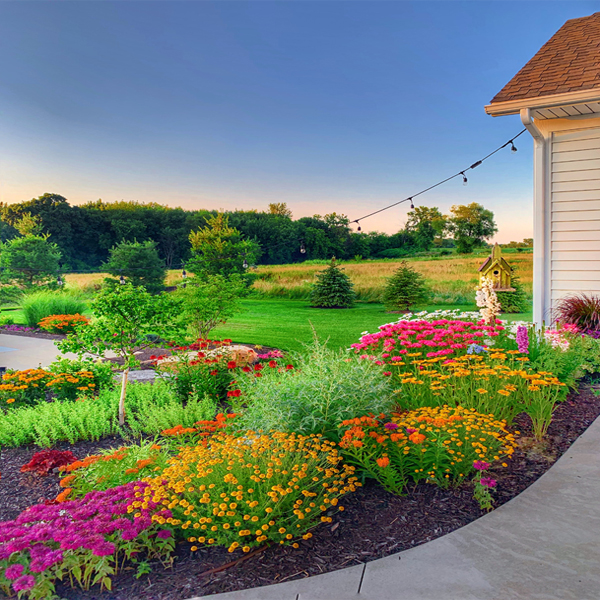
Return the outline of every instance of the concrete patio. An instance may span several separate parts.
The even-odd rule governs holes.
[[[202,597],[220,600],[525,600],[599,600],[600,593],[600,418],[590,427],[544,476],[513,500],[461,529],[421,546],[378,560],[327,574],[260,588]]]

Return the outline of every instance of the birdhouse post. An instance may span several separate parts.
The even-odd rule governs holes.
[[[496,243],[493,248],[491,254],[478,269],[480,276],[480,281],[484,278],[490,279],[493,283],[493,287],[496,292],[513,292],[516,290],[511,287],[511,268],[507,261],[502,257],[500,246]]]

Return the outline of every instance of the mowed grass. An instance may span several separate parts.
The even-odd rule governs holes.
[[[310,307],[306,301],[249,298],[242,301],[244,311],[213,331],[210,335],[217,340],[231,338],[233,342],[255,344],[279,348],[285,350],[301,350],[304,344],[309,343],[313,337],[313,330],[321,340],[327,340],[331,348],[349,348],[351,344],[357,342],[363,331],[375,332],[380,325],[399,320],[403,315],[385,312],[383,305],[376,303],[357,304],[353,309],[319,309]],[[427,310],[459,308],[463,310],[477,310],[476,306],[457,306],[439,305],[423,307]],[[506,315],[502,317],[511,320],[531,320],[532,313],[515,315]]]
[[[414,269],[423,275],[432,292],[431,304],[468,305],[473,303],[474,290],[479,280],[478,269],[487,255],[464,257],[440,257],[424,259],[415,258],[407,260]],[[286,265],[260,266],[257,271],[258,278],[254,283],[253,288],[260,296],[268,298],[308,299],[311,286],[315,281],[315,274],[324,269],[325,265],[314,265],[292,264]],[[387,280],[398,267],[401,261],[367,261],[363,262],[348,262],[341,264],[351,279],[359,300],[365,302],[381,302],[381,294]],[[532,295],[532,254],[519,254],[507,257],[519,276],[528,294]]]

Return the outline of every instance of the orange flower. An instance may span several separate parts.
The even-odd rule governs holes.
[[[355,448],[359,448],[363,446],[363,442],[359,440],[354,440],[353,439],[352,444]]]
[[[72,488],[67,488],[57,496],[55,500],[60,503],[60,502],[64,502],[71,493],[72,492]]]
[[[426,438],[426,436],[422,434],[417,432],[413,432],[409,437],[409,438],[413,443],[418,444],[422,443]]]
[[[384,468],[388,466],[390,462],[388,457],[387,456],[383,456],[383,457],[377,459],[376,461],[379,467]]]
[[[70,482],[74,479],[75,479],[75,476],[76,475],[72,474],[67,476],[61,480],[59,485],[63,488],[67,488]]]

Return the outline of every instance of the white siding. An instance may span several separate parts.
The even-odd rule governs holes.
[[[552,304],[562,297],[577,292],[600,293],[600,127],[574,131],[553,132],[551,139],[551,161],[550,184],[551,188],[550,219],[550,299]]]

